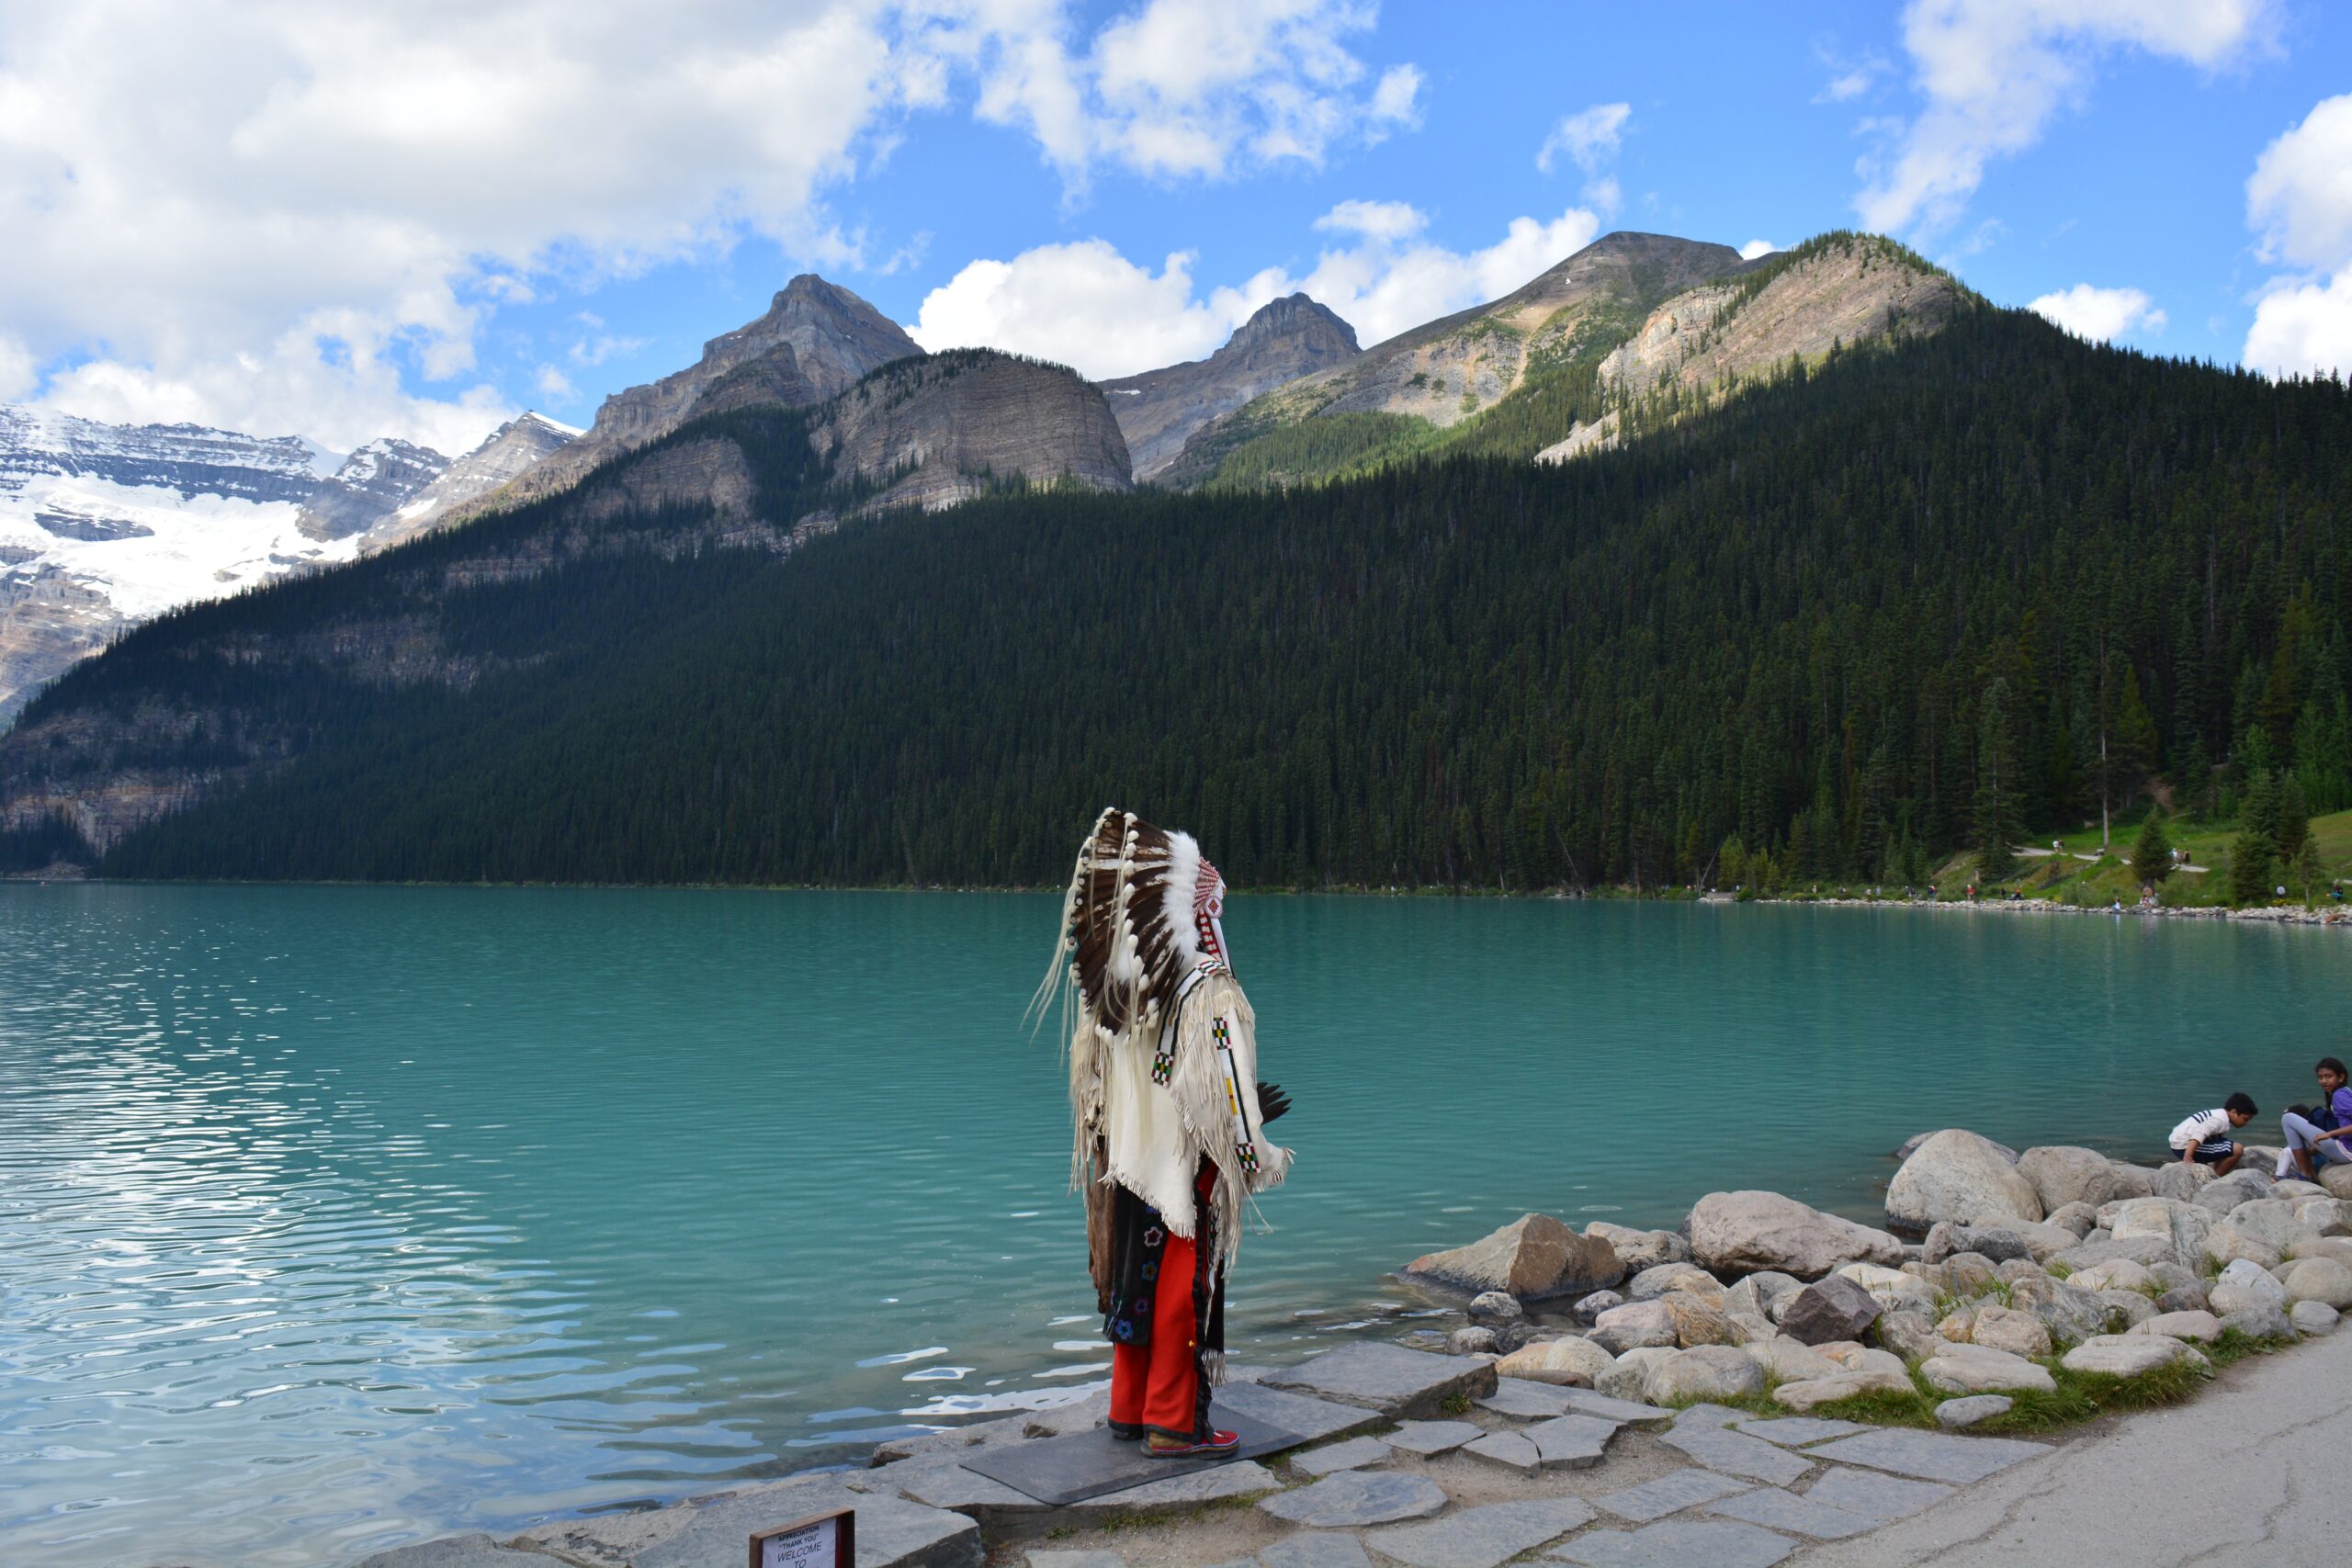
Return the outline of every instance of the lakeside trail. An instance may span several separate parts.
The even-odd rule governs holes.
[[[2342,1495],[2352,1443],[2352,1335],[2331,1336],[2291,1353],[2248,1359],[2222,1371],[2216,1386],[2189,1404],[2118,1418],[2062,1446],[2051,1456],[1987,1480],[1923,1513],[1850,1541],[1821,1545],[1790,1560],[1804,1568],[2000,1568],[2064,1563],[2075,1568],[2187,1568],[2317,1563],[2342,1557],[2346,1518]]]
[[[2276,924],[2315,925],[2352,931],[2352,906],[2328,905],[2310,908],[2269,906],[2233,908],[2217,906],[2142,906],[2128,904],[2119,909],[2108,905],[2081,905],[2042,898],[1931,899],[1891,897],[1820,897],[1802,898],[1758,898],[1752,902],[1800,907],[1904,908],[1947,912],[2048,913],[2129,918],[2211,919]]]

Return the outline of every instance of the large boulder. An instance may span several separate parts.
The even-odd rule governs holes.
[[[1652,1403],[1664,1404],[1685,1399],[1717,1400],[1760,1395],[1766,1392],[1767,1381],[1763,1368],[1742,1350],[1726,1346],[1711,1346],[1679,1350],[1656,1366],[1645,1389]]]
[[[2164,1241],[2182,1258],[2192,1262],[2204,1255],[2206,1240],[2217,1218],[2212,1212],[2196,1204],[2161,1197],[2129,1200],[2101,1209],[2099,1218],[2116,1242],[2148,1237]]]
[[[2128,1377],[2152,1371],[2186,1358],[2204,1365],[2205,1358],[2184,1340],[2163,1335],[2096,1335],[2066,1353],[2060,1364],[2071,1371]]]
[[[2250,1201],[2234,1207],[2216,1229],[2225,1227],[2246,1235],[2283,1256],[2293,1248],[2317,1242],[2324,1235],[2320,1227],[2305,1219],[2307,1210],[2313,1221],[2334,1217],[2327,1212],[2336,1206],[2336,1200],[2311,1200],[2300,1204],[2288,1201]]]
[[[2352,1233],[2352,1202],[2330,1197],[2304,1196],[2292,1201],[2293,1213],[2301,1224],[2325,1236],[2342,1236]]]
[[[1500,1290],[1526,1302],[1582,1294],[1616,1284],[1624,1271],[1606,1240],[1578,1235],[1559,1221],[1544,1214],[1529,1213],[1473,1244],[1419,1258],[1401,1272],[1408,1279],[1473,1295]]]
[[[1841,1275],[1833,1274],[1796,1293],[1783,1312],[1780,1325],[1783,1334],[1809,1346],[1858,1340],[1883,1311],[1881,1303],[1865,1287]]]
[[[2204,1187],[2215,1179],[2211,1167],[2176,1159],[2156,1168],[2151,1178],[2152,1195],[2183,1201],[2194,1201]]]
[[[1872,1393],[1905,1394],[1916,1392],[1907,1376],[1901,1372],[1877,1368],[1860,1371],[1842,1371],[1826,1377],[1784,1383],[1772,1390],[1775,1402],[1801,1413],[1823,1404]]]
[[[2290,1322],[2297,1332],[2307,1336],[2332,1333],[2337,1325],[2341,1315],[2338,1310],[2313,1300],[2296,1303],[2289,1314]]]
[[[2280,1247],[2256,1236],[2230,1219],[2224,1219],[2212,1226],[2204,1239],[2203,1254],[2216,1264],[2223,1265],[2243,1259],[2266,1269],[2275,1269],[2282,1259]],[[2318,1240],[2313,1233],[2307,1239]]]
[[[2126,1329],[2156,1315],[2158,1309],[2153,1298],[2143,1292],[2125,1290],[2109,1290],[2094,1292],[2109,1312],[2109,1332],[2114,1331],[2118,1319]]]
[[[2249,1164],[2204,1186],[2194,1200],[2197,1204],[2217,1214],[2227,1214],[2243,1203],[2267,1199],[2276,1180],[2267,1171]]]
[[[1889,1233],[1823,1213],[1776,1192],[1750,1190],[1707,1194],[1691,1211],[1690,1222],[1691,1256],[1696,1264],[1717,1274],[1773,1270],[1810,1280],[1846,1264],[1860,1261],[1893,1267],[1904,1261],[1903,1243]]]
[[[2027,1390],[2055,1392],[2054,1381],[2047,1369],[2020,1355],[2007,1350],[1975,1344],[1946,1344],[1921,1365],[1921,1374],[1931,1387],[1947,1393],[1967,1394]]]
[[[1615,1359],[1602,1347],[1587,1338],[1571,1337],[1528,1346],[1501,1359],[1497,1366],[1498,1375],[1554,1385],[1592,1388],[1615,1363]]]
[[[1726,1292],[1720,1280],[1690,1262],[1670,1262],[1644,1269],[1625,1283],[1624,1294],[1633,1301],[1655,1300],[1673,1292],[1684,1292],[1720,1304]]]
[[[2151,1195],[2153,1172],[2144,1168],[2120,1164],[2090,1148],[2057,1145],[2029,1148],[2019,1156],[2017,1168],[2034,1187],[2047,1215],[2076,1201],[2098,1205],[2122,1199]]]
[[[2179,1339],[2210,1344],[2219,1339],[2222,1330],[2219,1319],[2209,1311],[2195,1310],[2165,1313],[2154,1315],[2133,1325],[2126,1333],[2137,1335],[2157,1335]]]
[[[1969,1343],[2024,1358],[2045,1357],[2052,1353],[2052,1337],[2045,1322],[2030,1311],[1987,1303],[1977,1310],[1970,1327]]]
[[[2011,1304],[2038,1317],[2049,1331],[2053,1343],[2074,1343],[2098,1335],[2106,1329],[2109,1308],[2098,1295],[2056,1280],[2044,1278],[2022,1280],[2011,1285]]]
[[[1622,1359],[1628,1350],[1647,1348],[1675,1348],[1679,1339],[1672,1311],[1660,1300],[1628,1303],[1600,1314],[1590,1338],[1611,1355]]]
[[[2074,1272],[2067,1281],[2078,1288],[2097,1292],[2116,1290],[2144,1292],[2157,1285],[2157,1276],[2145,1266],[2129,1259],[2119,1258]]]
[[[2286,1269],[2283,1280],[2286,1302],[2290,1306],[2301,1302],[2319,1302],[2340,1312],[2352,1305],[2352,1269],[2328,1258],[2311,1258],[2290,1264]]]
[[[2321,1168],[2319,1183],[2329,1195],[2352,1201],[2352,1164],[2333,1162]]]
[[[2265,1300],[2222,1314],[2219,1320],[2224,1332],[2234,1328],[2249,1338],[2258,1340],[2291,1340],[2297,1337],[2297,1330],[2282,1305]]]
[[[1727,1315],[1713,1303],[1688,1292],[1676,1291],[1657,1299],[1672,1317],[1678,1344],[1685,1348],[1702,1346],[1723,1346],[1734,1343],[1735,1335]]]
[[[1648,1379],[1657,1365],[1679,1352],[1664,1347],[1637,1348],[1620,1355],[1611,1368],[1595,1380],[1595,1392],[1610,1397],[1638,1403],[1645,1400]]]
[[[2045,1212],[2032,1182],[2021,1174],[1998,1145],[1964,1129],[1948,1129],[1928,1137],[1899,1168],[1889,1187],[1885,1210],[1894,1229],[1920,1235],[1940,1220],[1968,1224],[1996,1224],[2006,1220],[2041,1221]]]
[[[1689,1242],[1676,1232],[1664,1230],[1637,1230],[1600,1221],[1590,1222],[1584,1232],[1588,1237],[1606,1241],[1627,1271],[1638,1271],[1662,1263],[1690,1261],[1691,1253]]]
[[[1920,1359],[1934,1354],[1945,1343],[1939,1335],[1937,1322],[1926,1313],[1914,1310],[1899,1310],[1883,1313],[1873,1326],[1873,1335],[1883,1348],[1907,1359]]]
[[[1802,1342],[1782,1334],[1769,1340],[1751,1342],[1742,1351],[1761,1365],[1771,1378],[1785,1383],[1831,1376],[1845,1369]]]

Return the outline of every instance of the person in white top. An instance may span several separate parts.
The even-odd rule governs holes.
[[[2227,1135],[2230,1131],[2245,1126],[2258,1112],[2254,1101],[2243,1093],[2233,1093],[2222,1106],[2191,1114],[2174,1127],[2167,1141],[2170,1159],[2211,1166],[2218,1177],[2235,1170],[2245,1150]]]

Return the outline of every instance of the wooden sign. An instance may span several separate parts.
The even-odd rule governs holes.
[[[749,1568],[854,1568],[854,1511],[848,1507],[809,1517],[786,1525],[753,1533],[750,1538]]]

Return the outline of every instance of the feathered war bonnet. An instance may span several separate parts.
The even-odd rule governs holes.
[[[1073,1125],[1072,1184],[1088,1191],[1091,1212],[1105,1184],[1125,1186],[1160,1211],[1176,1235],[1194,1235],[1193,1174],[1197,1156],[1215,1162],[1220,1174],[1212,1200],[1219,1255],[1228,1260],[1238,1244],[1240,1211],[1248,1195],[1281,1181],[1290,1154],[1265,1139],[1257,1095],[1253,1014],[1231,970],[1221,926],[1224,883],[1192,835],[1161,829],[1114,807],[1101,813],[1079,852],[1065,899],[1060,942],[1039,1000],[1061,989],[1066,1010]]]

